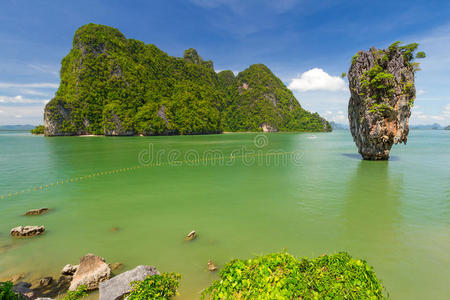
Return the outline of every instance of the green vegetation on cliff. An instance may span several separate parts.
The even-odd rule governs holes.
[[[37,126],[29,132],[31,132],[33,134],[44,134],[44,125],[39,125]]]
[[[214,299],[384,299],[382,286],[372,269],[365,261],[351,258],[347,253],[343,252],[333,255],[324,255],[314,259],[298,259],[287,253],[276,253],[245,260],[233,260],[224,266],[219,273],[219,279],[215,281],[202,294],[203,298]]]
[[[231,71],[215,72],[211,61],[204,61],[193,48],[186,50],[183,58],[171,57],[153,45],[132,39],[128,39],[117,29],[102,25],[88,24],[78,29],[74,37],[72,50],[62,61],[60,86],[54,98],[45,107],[45,134],[50,135],[103,134],[110,135],[136,135],[195,134],[216,133],[224,131],[258,131],[262,130],[305,131],[320,131],[331,130],[329,124],[317,114],[312,114],[302,109],[292,94],[276,76],[264,65],[254,65],[242,72],[236,78]]]
[[[413,61],[418,58],[426,58],[425,52],[421,52],[415,53],[419,45],[418,43],[413,43],[401,46],[401,42],[397,41],[391,45],[385,50],[376,50],[375,55],[374,67],[363,73],[360,79],[361,87],[362,92],[360,96],[370,95],[372,102],[370,108],[370,112],[379,114],[386,117],[393,111],[393,107],[389,103],[390,99],[394,96],[396,83],[394,75],[388,72],[390,59],[394,56],[400,54],[403,58],[405,64],[415,72],[419,70],[419,63]],[[413,106],[415,97],[415,89],[413,81],[401,81],[401,93],[409,98],[408,104],[410,108]],[[352,66],[359,57],[361,53],[357,53],[352,60]]]

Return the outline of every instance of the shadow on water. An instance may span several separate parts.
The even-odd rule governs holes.
[[[342,155],[348,158],[359,160],[362,160],[362,158],[360,154],[354,153],[342,153]],[[389,161],[399,161],[400,159],[400,157],[398,156],[390,156],[389,159]]]

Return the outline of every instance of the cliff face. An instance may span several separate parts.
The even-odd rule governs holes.
[[[393,144],[406,143],[409,130],[408,123],[415,96],[414,73],[418,65],[411,62],[413,58],[413,52],[417,47],[417,43],[401,47],[396,43],[385,50],[378,50],[373,47],[368,51],[360,51],[353,57],[352,64],[348,73],[351,96],[348,108],[348,112],[351,133],[362,157],[367,160],[385,160],[389,158],[389,153]]]
[[[94,134],[117,135],[152,135],[217,133],[223,130],[241,131],[248,130],[255,131],[272,130],[327,131],[330,124],[316,114],[312,114],[302,109],[292,94],[268,68],[262,65],[251,66],[236,77],[230,70],[215,74],[212,61],[204,61],[193,48],[186,50],[183,58],[171,57],[153,45],[127,38],[115,28],[100,25],[88,24],[78,29],[75,34],[71,51],[62,61],[60,86],[54,98],[46,105],[44,113],[45,135],[75,135]]]

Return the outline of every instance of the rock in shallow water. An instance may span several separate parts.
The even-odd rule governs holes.
[[[209,260],[207,266],[208,264],[208,269],[211,273],[212,272],[217,270],[217,268],[213,261]]]
[[[10,232],[11,236],[16,237],[30,237],[42,234],[45,230],[45,227],[43,226],[20,226],[18,227],[12,228]]]
[[[197,236],[195,231],[194,230],[192,231],[186,236],[185,240],[189,241],[194,240]]]
[[[47,287],[53,282],[53,278],[51,277],[45,277],[41,279],[40,282],[40,286],[43,287]]]
[[[86,285],[88,290],[93,290],[98,288],[100,282],[110,279],[111,272],[110,267],[106,264],[104,259],[93,254],[87,254],[80,259],[80,263],[78,268],[74,275],[70,285],[69,290],[73,291],[74,290],[81,285]]]
[[[42,208],[38,209],[34,209],[30,210],[24,214],[27,216],[40,215],[41,215],[48,212],[50,210],[47,208]]]
[[[73,276],[77,270],[79,266],[80,265],[76,265],[69,264],[65,265],[61,271],[61,274],[64,275]]]
[[[133,281],[142,281],[148,276],[160,274],[155,267],[149,266],[141,265],[129,271],[120,274],[106,281],[100,283],[99,288],[100,293],[99,300],[116,300],[123,299],[123,296],[131,291],[131,287],[130,283]]]
[[[380,50],[373,47],[368,51],[360,51],[354,57],[348,75],[351,96],[348,108],[348,112],[351,133],[362,157],[367,160],[385,160],[389,158],[389,153],[393,144],[406,143],[409,130],[408,123],[411,112],[410,112],[415,96],[414,73],[414,65],[405,54],[401,47],[392,46],[385,50]]]
[[[27,299],[29,299],[35,297],[35,293],[34,292],[31,288],[31,283],[25,282],[20,282],[13,286],[13,291],[21,295]]]

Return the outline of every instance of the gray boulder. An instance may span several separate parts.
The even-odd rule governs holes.
[[[151,266],[140,265],[133,269],[129,271],[120,274],[106,281],[100,283],[99,288],[100,293],[99,300],[121,300],[127,294],[131,291],[131,287],[130,283],[133,281],[140,281],[144,280],[147,276],[151,276],[160,274],[155,267]]]

